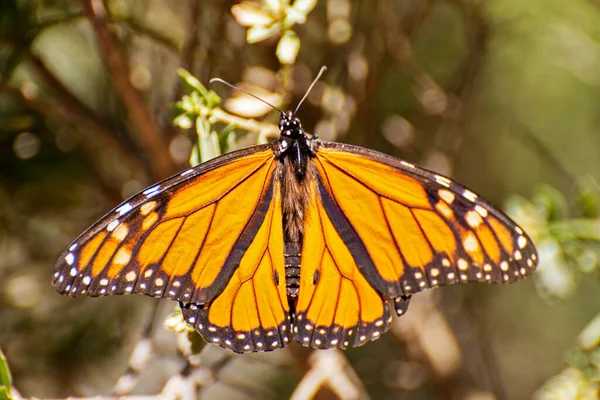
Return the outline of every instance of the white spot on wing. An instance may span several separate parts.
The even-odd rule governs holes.
[[[487,217],[488,213],[487,209],[486,209],[480,205],[476,205],[475,207],[475,211],[482,217],[484,218]]]
[[[463,242],[463,246],[466,251],[470,252],[474,252],[478,250],[479,246],[478,247],[478,242],[474,235],[470,233],[464,238]],[[459,262],[460,264],[460,259]]]
[[[451,191],[444,189],[439,189],[438,192],[439,197],[449,204],[452,204],[455,198],[455,196]]]
[[[115,219],[107,225],[107,231],[112,232],[119,224],[119,220],[117,219]]]
[[[407,162],[405,161],[400,161],[401,164],[406,167],[413,169],[415,168],[415,165]]]
[[[151,197],[157,194],[160,188],[160,185],[156,185],[156,186],[150,188],[142,192],[142,193],[148,197]]]
[[[472,202],[475,202],[477,198],[477,195],[467,189],[466,188],[463,192],[463,197]]]
[[[65,261],[66,261],[68,265],[73,265],[75,258],[74,254],[70,253],[65,256]]]
[[[133,209],[133,208],[130,203],[124,203],[124,204],[117,208],[115,211],[119,213],[120,216],[122,216],[126,214]]]
[[[434,177],[437,183],[441,185],[449,188],[451,183],[451,181],[447,178],[436,174]]]
[[[181,177],[186,176],[194,172],[194,169],[189,169],[185,171],[180,174]]]

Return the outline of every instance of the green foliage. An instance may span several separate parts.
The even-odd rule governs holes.
[[[11,376],[7,361],[4,355],[0,349],[0,400],[12,400],[13,398],[12,393],[11,395],[12,381]]]
[[[577,346],[570,351],[567,357],[569,366],[559,374],[549,379],[537,392],[535,398],[537,400],[591,399],[597,399],[600,395],[600,314],[598,314],[579,335]]]
[[[186,84],[191,93],[183,96],[182,100],[176,103],[173,123],[183,129],[189,129],[195,124],[196,131],[198,139],[195,145],[190,158],[190,164],[195,165],[209,160],[227,151],[227,148],[222,148],[221,145],[226,146],[230,145],[228,141],[223,142],[219,139],[224,133],[220,134],[213,129],[214,118],[210,117],[211,111],[217,107],[221,101],[220,97],[213,91],[209,90],[187,71],[179,68],[178,72],[180,76]],[[226,134],[231,133],[232,129],[228,128]]]
[[[574,204],[570,208],[567,198],[559,191],[548,185],[538,185],[531,202],[521,197],[513,196],[508,203],[508,212],[524,224],[526,231],[530,233],[537,246],[542,267],[535,276],[541,293],[549,299],[564,299],[572,295],[577,287],[577,281],[597,269],[600,256],[600,224],[598,218],[598,205],[600,201],[600,191],[594,178],[587,177],[578,181],[575,187]],[[574,218],[569,216],[575,214]]]

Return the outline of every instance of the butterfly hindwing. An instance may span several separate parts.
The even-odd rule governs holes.
[[[323,191],[322,184],[317,177],[306,212],[304,244],[302,249],[299,296],[296,307],[296,318],[294,329],[296,340],[304,345],[319,348],[340,348],[355,347],[377,338],[387,330],[391,321],[389,301],[385,300],[364,277],[357,264],[361,259],[354,256],[349,248],[360,243],[352,240],[353,232],[345,230],[346,226],[339,220],[329,215],[325,208],[331,205],[329,194]]]
[[[74,296],[84,293],[92,295],[139,293],[178,300],[187,303],[202,304],[215,298],[227,285],[255,232],[247,228],[251,221],[264,218],[266,213],[259,212],[266,190],[272,186],[275,158],[270,147],[265,145],[228,154],[172,177],[134,196],[109,213],[81,236],[62,254],[55,268],[53,283],[59,292]]]
[[[206,340],[239,353],[271,350],[283,347],[289,343],[291,334],[289,312],[285,284],[284,255],[282,216],[280,193],[277,182],[273,180],[265,192],[259,211],[264,216],[255,227],[256,230],[249,245],[241,255],[239,266],[230,278],[224,290],[212,301],[202,306],[194,305],[182,305],[183,315],[187,322],[199,331]]]
[[[531,241],[520,228],[499,210],[469,190],[446,178],[392,157],[359,147],[330,143],[321,143],[315,158],[317,174],[368,255],[366,262],[359,262],[358,267],[369,282],[379,293],[391,298],[410,295],[426,288],[457,282],[476,281],[497,283],[514,281],[533,272],[537,263],[537,254]]]

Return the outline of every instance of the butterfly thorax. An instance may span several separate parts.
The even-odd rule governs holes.
[[[285,237],[286,249],[285,253],[286,275],[288,295],[296,297],[299,274],[300,249],[302,244],[304,225],[305,210],[315,181],[315,173],[312,159],[315,153],[317,144],[315,139],[306,135],[299,121],[291,111],[286,114],[282,114],[279,126],[281,134],[279,140],[275,143],[278,162],[276,178],[280,187],[282,202],[283,225]]]

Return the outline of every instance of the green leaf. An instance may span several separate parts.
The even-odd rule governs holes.
[[[577,182],[577,204],[582,216],[586,217],[595,218],[600,215],[600,187],[597,182],[593,177],[589,176],[581,179]]]
[[[209,122],[199,117],[196,121],[196,127],[199,140],[198,139],[198,144],[200,152],[200,162],[205,162],[220,155],[221,154],[218,135],[213,131]]]
[[[545,215],[547,220],[552,221],[562,220],[566,217],[568,208],[566,200],[561,192],[549,185],[540,185],[536,188],[536,192],[533,198],[533,202],[541,212]]]
[[[578,346],[583,350],[587,351],[591,350],[600,346],[600,314],[598,314],[584,329],[580,334],[578,338]]]
[[[189,72],[182,68],[178,68],[177,72],[187,85],[199,93],[203,98],[208,100],[209,96],[209,92],[204,85]]]
[[[182,114],[174,118],[173,123],[175,125],[181,128],[182,129],[190,129],[193,125],[193,121],[189,115],[187,114]]]
[[[7,361],[4,355],[0,349],[0,400],[12,400],[11,388],[12,386],[12,380]]]
[[[235,149],[236,142],[237,136],[235,132],[235,125],[229,123],[219,134],[219,141],[220,147],[222,154],[226,153]]]

